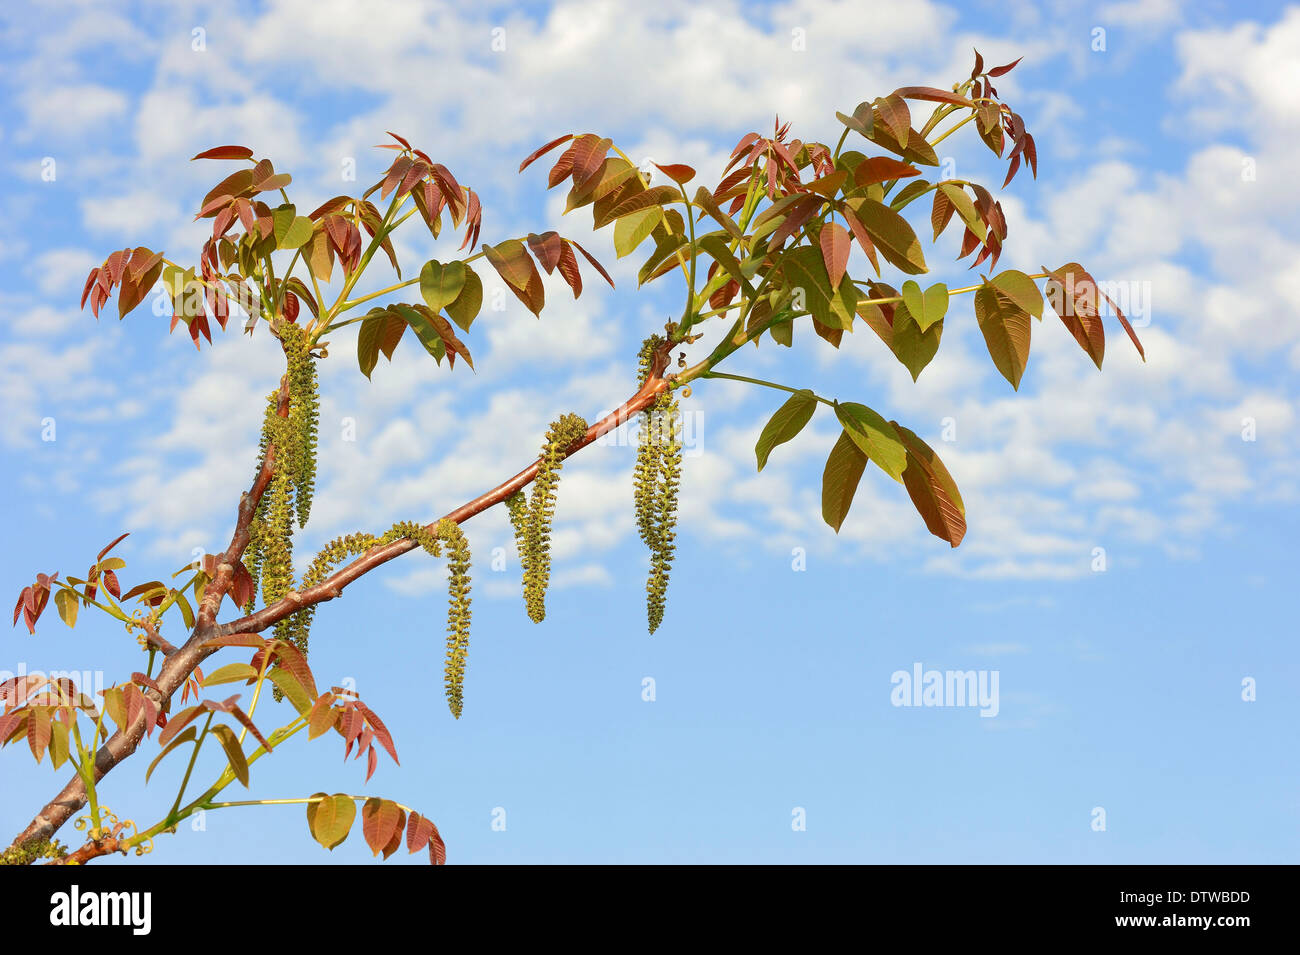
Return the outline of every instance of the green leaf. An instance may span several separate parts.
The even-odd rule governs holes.
[[[1028,360],[1031,337],[1031,320],[1029,314],[992,286],[986,284],[976,291],[974,301],[976,318],[995,366],[1017,390]]]
[[[196,620],[194,612],[190,604],[183,591],[174,591],[174,604],[180,609],[183,621],[187,629],[192,629],[195,625]]]
[[[756,444],[757,470],[761,472],[765,466],[772,450],[778,445],[788,442],[798,435],[812,417],[818,401],[810,390],[801,390],[785,402],[774,414],[763,429]]]
[[[620,218],[616,222],[614,234],[614,245],[618,259],[634,251],[647,236],[662,222],[663,210],[656,205]]]
[[[354,801],[344,793],[327,796],[323,793],[316,793],[313,797],[321,796],[320,802],[308,802],[307,807],[307,816],[309,828],[314,838],[327,849],[331,850],[341,844],[347,838],[356,815],[356,806]]]
[[[1033,315],[1041,320],[1044,302],[1043,297],[1033,279],[1024,273],[1016,270],[1008,270],[993,277],[988,283],[996,290],[1000,297],[1007,300],[1016,307]]]
[[[369,378],[377,362],[379,351],[383,351],[390,361],[394,350],[406,327],[406,322],[401,316],[393,313],[391,309],[376,308],[371,310],[362,322],[358,335],[358,361],[361,372]]]
[[[964,505],[955,483],[943,463],[931,448],[911,431],[895,422],[891,422],[907,449],[907,467],[903,475],[904,483],[910,497],[931,533],[957,547],[966,532]]]
[[[48,749],[51,760],[52,768],[58,770],[68,759],[70,754],[69,739],[69,729],[68,724],[58,720],[52,720],[50,727],[50,737]]]
[[[938,283],[930,287],[923,292],[915,281],[909,280],[902,285],[901,295],[908,312],[922,332],[926,331],[930,326],[944,318],[949,302],[948,287],[943,283]]]
[[[656,248],[638,272],[638,286],[642,285],[668,270],[676,267],[675,253],[688,244],[689,238],[683,234],[665,231],[661,235],[656,237]],[[672,257],[672,263],[667,262]]]
[[[544,290],[540,274],[521,241],[517,239],[510,239],[494,246],[484,245],[482,249],[489,261],[506,283],[508,288],[538,317],[544,305]]]
[[[332,703],[334,698],[332,694],[326,694],[317,699],[312,706],[308,724],[308,739],[315,739],[333,727],[337,721],[341,710],[333,707]]]
[[[248,663],[231,663],[221,667],[213,672],[205,675],[203,686],[208,687],[228,683],[245,681],[257,678],[259,671]]]
[[[446,314],[463,330],[468,331],[481,308],[483,297],[483,288],[481,280],[471,266],[464,265],[464,286],[456,298],[445,307]]]
[[[314,223],[309,217],[297,216],[281,235],[277,222],[276,244],[279,249],[298,249],[305,245],[311,240],[314,229]]]
[[[895,355],[909,371],[915,381],[937,352],[943,329],[942,319],[923,331],[905,303],[900,303],[895,309],[888,343]]]
[[[209,731],[218,738],[228,759],[230,767],[238,780],[247,789],[249,785],[249,767],[242,747],[233,730],[225,724],[214,724]]]
[[[196,741],[196,727],[190,726],[182,733],[171,741],[150,764],[146,772],[146,783],[148,783],[152,773],[162,760],[182,744]]]
[[[844,200],[853,211],[874,245],[891,264],[906,274],[919,274],[928,271],[919,241],[911,227],[899,213],[874,199],[858,197]]]
[[[985,238],[987,230],[986,225],[978,215],[972,200],[966,192],[963,186],[950,182],[941,182],[936,193],[940,193],[956,211],[964,223],[982,242]],[[935,239],[937,239],[940,230],[936,225]]]
[[[876,412],[862,404],[850,402],[836,405],[836,414],[848,435],[868,458],[893,478],[901,482],[906,463],[906,451],[893,426]]]
[[[822,517],[837,533],[846,517],[864,470],[867,458],[845,430],[830,452],[824,469],[822,491]]]
[[[792,249],[783,257],[781,267],[787,277],[787,288],[804,290],[804,308],[823,326],[852,331],[858,294],[852,282],[842,280],[837,289],[833,290],[820,251],[810,246],[801,246]]]
[[[865,137],[870,138],[873,125],[873,111],[870,103],[864,102],[857,107],[851,117],[836,111],[836,118],[848,128],[857,132]]]
[[[274,684],[291,703],[300,714],[306,713],[311,707],[312,701],[309,695],[295,676],[287,670],[280,667],[272,667],[266,674],[266,678]]]
[[[58,612],[61,618],[70,628],[75,627],[79,606],[77,594],[73,591],[60,589],[55,595],[55,601]]]
[[[729,235],[737,239],[743,238],[743,233],[737,224],[718,204],[708,189],[702,186],[697,191],[694,200],[695,205],[709,215],[723,227]]]
[[[440,312],[460,295],[465,286],[466,278],[464,262],[454,261],[445,265],[434,259],[424,265],[420,277],[420,292],[425,301],[434,312]]]

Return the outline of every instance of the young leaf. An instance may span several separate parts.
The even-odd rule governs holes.
[[[464,262],[454,261],[444,265],[435,259],[425,263],[420,276],[420,292],[429,308],[435,312],[440,312],[460,294],[465,285],[466,278]]]
[[[995,366],[1017,390],[1028,359],[1031,336],[1031,320],[1029,314],[992,286],[986,284],[976,291],[974,302],[976,318]]]
[[[906,465],[906,452],[892,425],[871,409],[861,404],[852,402],[836,404],[836,414],[846,433],[869,459],[897,481],[901,481],[903,471]]]
[[[240,743],[233,730],[225,724],[214,724],[209,731],[218,738],[228,759],[230,767],[238,780],[246,789],[249,785],[249,769],[246,756]]]
[[[252,150],[246,147],[237,145],[225,145],[212,148],[202,152],[192,157],[191,161],[202,159],[251,159],[254,155]]]
[[[822,517],[837,533],[846,517],[866,465],[867,458],[845,430],[840,436],[829,455],[824,469],[822,489]]]
[[[679,185],[684,185],[696,176],[696,170],[689,165],[681,164],[675,164],[661,165],[657,163],[653,163],[654,166]]]
[[[948,287],[943,283],[938,283],[928,288],[923,292],[915,281],[909,280],[902,287],[901,293],[904,305],[922,332],[926,331],[932,325],[944,318],[949,302]]]
[[[617,257],[621,258],[633,252],[640,244],[663,221],[663,210],[659,207],[650,207],[620,218],[616,221],[613,241]]]
[[[828,223],[820,230],[819,243],[831,288],[838,288],[845,274],[850,251],[851,239],[844,227],[836,223]]]
[[[521,162],[518,172],[522,173],[527,166],[546,153],[560,145],[574,138],[574,134],[567,134],[553,140],[539,148],[532,153]]]
[[[392,841],[401,820],[402,811],[398,805],[390,800],[371,797],[364,802],[362,809],[363,835],[374,856],[378,856]]]
[[[257,678],[259,670],[247,663],[230,663],[219,668],[206,676],[203,682],[203,686],[208,687],[228,683],[246,681]]]
[[[776,446],[790,441],[803,429],[814,414],[818,402],[811,391],[803,390],[791,396],[774,414],[763,429],[756,444],[757,470],[761,472],[765,466],[771,452]]]
[[[1043,298],[1034,281],[1024,273],[1016,270],[1008,270],[991,278],[988,284],[996,290],[1001,298],[1008,300],[1010,304],[1041,319],[1043,308]]]
[[[903,481],[910,497],[932,534],[956,547],[964,537],[966,525],[963,503],[955,483],[940,459],[926,443],[905,427],[891,421],[907,450],[907,467],[903,474]]]
[[[871,157],[859,163],[853,171],[854,179],[857,186],[864,187],[879,183],[920,175],[920,170],[905,162],[888,157]]]
[[[862,225],[873,244],[890,263],[906,274],[919,274],[928,271],[919,240],[906,220],[894,210],[875,200],[868,198],[850,198],[845,201]]]
[[[819,250],[806,246],[800,246],[789,251],[782,260],[781,268],[785,272],[788,289],[803,289],[805,307],[816,321],[829,328],[836,328],[851,331],[858,295],[856,287],[850,282],[842,281],[836,289],[832,290],[829,278]]]
[[[1091,275],[1077,263],[1069,263],[1053,271],[1045,268],[1041,270],[1049,273],[1054,283],[1053,307],[1077,339],[1079,338],[1062,310],[1070,311],[1083,322],[1088,339],[1098,338],[1100,326],[1099,297],[1104,298],[1114,311],[1122,326],[1145,362],[1145,352],[1130,323],[1115,302],[1105,295]],[[1091,316],[1097,318],[1096,331],[1092,330],[1088,320]],[[1094,360],[1099,364],[1100,350]]]
[[[78,598],[75,592],[67,590],[59,590],[55,595],[56,608],[62,620],[71,628],[75,627],[79,606]]]
[[[446,314],[464,331],[468,331],[481,308],[483,297],[483,288],[481,280],[469,265],[464,265],[464,285],[457,297],[445,306]]]
[[[307,807],[307,816],[309,829],[316,840],[327,849],[332,850],[346,840],[356,816],[356,808],[354,800],[343,794],[327,796],[321,792],[314,795],[322,797],[318,802],[308,802]]]
[[[943,327],[942,319],[923,330],[905,303],[901,303],[895,308],[892,327],[886,340],[894,354],[909,371],[915,381],[937,352],[941,339]]]
[[[196,742],[196,727],[190,726],[182,733],[170,741],[150,764],[146,772],[146,782],[147,784],[153,772],[163,759],[181,745],[187,742]],[[160,743],[162,738],[160,735]]]

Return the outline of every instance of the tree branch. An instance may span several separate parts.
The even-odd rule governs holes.
[[[340,597],[344,587],[383,564],[419,546],[408,537],[370,550],[317,585],[229,623],[216,626],[215,617],[233,582],[234,566],[248,545],[251,520],[274,472],[274,446],[270,447],[251,490],[242,496],[230,547],[219,557],[216,575],[205,589],[193,632],[186,642],[167,656],[156,680],[160,692],[146,691],[161,704],[165,704],[206,658],[218,650],[202,645],[214,636],[260,631],[302,608]],[[630,398],[591,427],[565,451],[572,455],[650,406],[672,383],[664,374],[674,342],[666,341],[656,350],[645,384]],[[16,847],[32,839],[48,839],[88,801],[84,781],[75,775],[57,796],[47,804],[12,842]],[[443,519],[461,523],[499,503],[534,480],[540,461],[535,461],[509,479],[445,515]],[[126,728],[115,733],[96,754],[94,770],[96,782],[135,752],[146,731],[143,713]],[[282,381],[278,412],[284,417],[288,412],[287,379]]]
[[[218,636],[262,631],[304,607],[312,606],[342,596],[342,589],[381,565],[418,547],[416,542],[406,537],[371,549],[317,584],[288,596],[254,613],[217,627]],[[646,383],[638,392],[609,414],[588,428],[587,432],[566,450],[566,456],[572,455],[650,406],[671,382],[662,376],[673,343],[667,342],[657,353]],[[540,463],[539,459],[497,486],[446,514],[442,519],[460,524],[504,500],[533,481]],[[426,525],[429,530],[435,530],[439,520]]]
[[[217,649],[202,646],[214,635],[216,612],[233,581],[233,564],[240,559],[249,542],[252,519],[274,473],[275,449],[271,444],[249,492],[243,494],[238,508],[236,526],[229,547],[219,558],[217,572],[205,589],[193,631],[186,642],[165,655],[164,662],[155,681],[159,691],[148,688],[143,690],[161,705],[167,704],[176,690],[183,686],[195,669]],[[48,840],[71,816],[87,803],[86,783],[78,774],[38,813],[12,843],[15,847],[33,839]],[[147,729],[143,710],[130,724],[114,733],[96,753],[93,770],[96,783],[123,760],[135,752]],[[281,383],[277,412],[283,417],[287,416],[289,401],[287,377]]]

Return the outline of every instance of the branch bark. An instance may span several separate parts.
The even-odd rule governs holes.
[[[271,447],[251,489],[241,499],[231,544],[218,560],[217,573],[204,592],[192,634],[183,645],[167,656],[156,680],[160,692],[146,691],[160,703],[168,702],[201,663],[218,649],[202,645],[215,636],[260,631],[298,610],[341,596],[343,588],[381,565],[419,546],[412,539],[402,539],[370,550],[313,587],[226,624],[215,624],[216,615],[232,584],[235,565],[248,545],[251,521],[258,504],[270,482],[274,468],[274,451]],[[592,426],[565,453],[572,455],[650,406],[672,383],[664,375],[673,343],[665,342],[654,355],[646,382],[632,397]],[[49,839],[87,802],[87,792],[80,776],[74,776],[54,799],[50,800],[13,841],[15,847],[32,839]],[[446,514],[443,519],[461,523],[499,503],[534,480],[540,461],[536,461],[490,490]],[[115,733],[96,754],[94,770],[96,782],[136,751],[146,731],[143,713],[130,726]],[[282,417],[288,414],[287,381],[282,381],[279,410]]]

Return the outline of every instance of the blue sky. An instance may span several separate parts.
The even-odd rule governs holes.
[[[262,400],[279,373],[268,336],[222,335],[200,354],[146,304],[123,323],[76,310],[86,272],[112,250],[141,243],[191,262],[203,238],[196,203],[223,172],[187,158],[217,143],[245,143],[292,175],[300,209],[378,178],[384,129],[404,134],[484,195],[484,242],[556,227],[610,264],[617,292],[594,281],[575,304],[556,278],[540,323],[515,302],[480,317],[467,337],[478,370],[438,368],[408,342],[366,382],[344,331],[324,370],[319,494],[299,554],[338,534],[441,515],[527,463],[549,420],[568,410],[593,418],[631,394],[637,344],[681,308],[672,276],[636,292],[641,253],[616,261],[610,238],[545,190],[545,166],[515,173],[532,148],[565,132],[602,132],[636,159],[689,163],[714,183],[735,140],[781,116],[801,139],[835,142],[835,113],[904,85],[946,86],[968,75],[974,46],[993,64],[1026,57],[997,87],[1037,137],[1040,178],[1020,174],[1001,197],[1010,229],[1000,269],[1078,262],[1145,295],[1144,366],[1113,323],[1101,374],[1049,314],[1016,394],[989,362],[967,297],[953,300],[940,353],[918,382],[861,326],[837,352],[805,330],[792,350],[746,349],[726,369],[869,404],[933,443],[964,493],[970,532],[956,551],[927,534],[900,486],[869,472],[838,537],[819,519],[820,470],[839,428],[823,414],[756,475],[753,442],[781,396],[728,381],[701,382],[683,403],[698,431],[686,457],[679,545],[665,625],[651,638],[644,630],[644,554],[634,532],[628,446],[594,445],[567,464],[558,496],[554,584],[543,625],[526,620],[514,565],[493,573],[489,555],[511,539],[500,508],[465,525],[477,559],[465,718],[452,721],[441,695],[445,583],[439,563],[411,554],[367,577],[317,616],[311,661],[321,683],[350,680],[393,730],[403,765],[383,764],[370,784],[334,738],[290,745],[256,766],[251,799],[369,791],[419,807],[439,824],[453,862],[1294,862],[1298,854],[1297,655],[1291,593],[1300,463],[1296,445],[1300,188],[1292,174],[1300,138],[1300,6],[1268,3],[774,3],[349,4],[296,1],[270,4],[13,5],[0,18],[0,152],[10,183],[0,196],[0,437],[9,544],[0,555],[0,592],[15,594],[39,572],[79,573],[122,530],[127,582],[158,578],[226,542],[237,498],[252,471]],[[370,860],[358,832],[330,855],[313,843],[299,807],[226,810],[157,843],[152,862],[361,862]],[[88,615],[70,632],[51,611],[32,638],[20,627],[6,637],[0,668],[93,671],[115,684],[142,664],[120,626]],[[998,672],[999,710],[892,706],[892,673],[924,669]],[[15,746],[1,752],[0,816],[15,833],[65,780]],[[165,765],[146,788],[138,758],[111,774],[102,800],[145,825],[167,809],[181,768]],[[998,185],[1002,169],[972,134],[941,144],[960,175]],[[936,280],[973,284],[949,234],[927,256]],[[455,248],[404,228],[397,246],[409,269]]]

